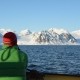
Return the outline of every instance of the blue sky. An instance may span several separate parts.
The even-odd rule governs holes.
[[[37,31],[46,30],[50,28],[60,28],[67,29],[69,31],[79,30],[80,28],[80,0],[0,0],[0,28],[11,29],[12,29],[18,32],[24,29],[28,29],[32,31]]]

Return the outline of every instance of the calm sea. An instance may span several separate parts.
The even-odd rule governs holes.
[[[36,70],[40,72],[47,73],[62,74],[80,74],[80,46],[78,45],[31,45],[27,46],[20,46],[21,49],[27,53],[29,59],[28,68],[32,70]]]

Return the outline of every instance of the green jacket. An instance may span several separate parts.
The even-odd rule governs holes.
[[[18,46],[14,46],[12,47],[6,46],[4,45],[0,51],[0,80],[26,80],[26,69],[28,61],[27,54],[26,54],[20,50],[19,50]]]

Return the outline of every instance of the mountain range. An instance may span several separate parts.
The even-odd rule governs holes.
[[[16,32],[9,29],[5,30],[7,29],[0,29],[0,44],[2,44],[2,36],[7,32],[11,31],[16,33],[18,39],[18,44],[21,45],[76,45],[80,44],[80,30],[75,31],[71,32],[66,31],[68,30],[60,29],[52,28],[48,30],[44,30],[39,32],[31,32],[31,31],[27,29],[23,30],[18,33],[17,34]]]

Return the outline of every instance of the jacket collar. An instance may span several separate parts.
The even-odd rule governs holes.
[[[2,49],[5,49],[9,47],[8,45],[4,45],[3,44]],[[15,48],[18,48],[17,44],[16,46],[12,46]]]

